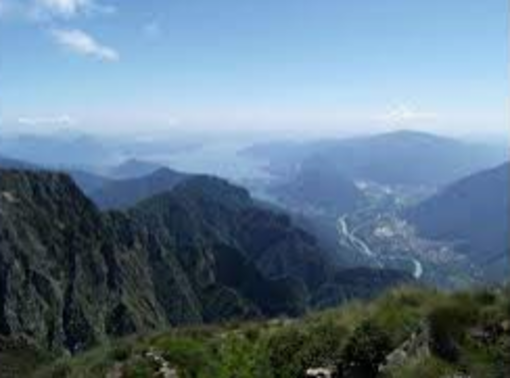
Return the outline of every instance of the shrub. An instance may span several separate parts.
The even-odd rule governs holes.
[[[268,352],[269,364],[272,372],[275,378],[295,378],[303,376],[306,368],[302,360],[298,356],[299,352],[303,349],[307,341],[306,336],[302,331],[294,327],[290,327],[287,329],[282,329],[271,336],[267,344]]]
[[[121,362],[125,361],[130,357],[133,348],[131,344],[118,344],[113,346],[113,347],[109,353],[111,360]]]
[[[498,298],[494,291],[492,291],[488,289],[482,289],[474,293],[475,301],[478,303],[483,306],[489,306],[494,304],[497,302]]]
[[[142,358],[137,358],[132,360],[124,367],[123,372],[123,377],[128,378],[144,378],[153,376],[156,370],[156,368],[152,362]]]
[[[466,329],[471,325],[475,323],[479,316],[480,311],[475,302],[465,297],[458,297],[452,303],[439,306],[430,312],[428,317],[428,321],[430,333],[430,344],[432,352],[437,356],[449,362],[453,363],[459,361],[460,346],[466,335]]]
[[[216,376],[219,378],[229,378],[233,377],[240,378],[269,378],[270,374],[268,372],[269,368],[267,365],[267,352],[263,344],[247,338],[244,334],[236,333],[225,336],[222,341],[218,356],[219,362],[219,372]],[[210,374],[207,378],[211,377]]]
[[[71,376],[72,370],[70,366],[67,362],[58,362],[53,368],[50,374],[51,378],[66,378]]]
[[[341,360],[341,355],[345,341],[348,332],[346,328],[332,322],[327,322],[311,327],[307,332],[306,342],[297,356],[303,365],[307,368],[335,366],[339,364]]]
[[[417,360],[411,360],[403,366],[394,369],[388,373],[385,377],[390,378],[433,378],[450,376],[454,376],[456,370],[443,361],[433,357],[428,357]]]
[[[391,339],[387,332],[375,323],[370,321],[364,321],[354,332],[350,338],[342,354],[342,361],[338,367],[338,371],[344,376],[349,377],[369,378],[378,376],[379,367],[385,360],[387,355],[392,351]]]
[[[165,340],[159,340],[158,349],[162,351],[164,359],[174,366],[178,367],[185,377],[197,377],[204,371],[210,369],[210,365],[215,361],[206,345],[203,341],[187,338],[172,337]]]

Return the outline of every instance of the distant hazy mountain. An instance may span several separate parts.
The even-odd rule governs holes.
[[[82,134],[56,133],[57,134],[46,135],[24,134],[1,139],[0,142],[0,150],[5,155],[42,166],[51,167],[61,167],[92,166],[104,164],[110,157],[108,149],[96,138]]]
[[[20,160],[13,159],[0,156],[0,168],[5,169],[30,169],[35,168],[35,165],[24,162]]]
[[[384,184],[423,185],[444,185],[476,171],[501,163],[507,159],[506,150],[481,145],[467,144],[456,140],[418,132],[402,131],[370,137],[339,141],[337,145],[328,148],[306,159],[303,165],[335,170],[347,177],[357,180],[368,180]]]
[[[54,171],[64,171],[72,177],[75,182],[86,195],[90,195],[103,187],[112,180],[100,175],[83,170],[69,168],[68,170],[56,169]],[[41,167],[31,163],[29,163],[19,160],[7,158],[0,156],[0,169],[34,170],[41,170]]]
[[[243,150],[242,154],[258,159],[265,162],[266,168],[278,179],[285,179],[292,178],[299,170],[304,160],[339,141],[334,140],[323,140],[311,142],[301,142],[279,141],[255,144]]]
[[[162,167],[162,165],[156,163],[135,159],[129,159],[121,164],[108,170],[108,175],[114,178],[119,179],[128,179],[135,178],[147,175],[153,173]]]
[[[134,205],[138,202],[160,193],[171,190],[179,183],[188,178],[188,175],[166,168],[161,168],[145,176],[128,179],[106,181],[96,190],[89,193],[90,198],[102,209],[117,209],[129,207]]]
[[[508,278],[510,271],[510,205],[509,201],[510,183],[510,164],[506,163],[494,169],[487,170],[467,177],[451,185],[437,195],[425,201],[410,211],[409,218],[423,235],[429,238],[459,242],[462,250],[479,266],[484,269],[490,278]]]
[[[352,273],[336,270],[309,234],[293,225],[287,216],[258,207],[247,191],[215,178],[199,177],[184,181],[172,191],[149,199],[127,212],[101,213],[80,191],[70,178],[62,174],[8,171],[0,171],[0,328],[0,336],[22,336],[49,350],[67,349],[73,351],[84,349],[111,336],[118,336],[181,324],[216,322],[228,319],[300,313],[313,304],[334,304],[353,297],[370,295],[409,278],[404,274],[392,271],[376,272],[369,270],[355,274],[355,279],[350,279]]]
[[[74,170],[72,169],[65,172],[70,175],[78,186],[83,192],[85,194],[90,197],[95,193],[112,184],[114,180],[101,175],[100,175],[83,170]]]
[[[270,169],[278,174],[294,175],[305,169],[320,168],[323,172],[327,170],[334,171],[347,179],[373,181],[381,184],[422,185],[434,186],[447,184],[477,171],[502,163],[508,159],[508,152],[506,148],[467,143],[453,139],[420,132],[408,131],[400,131],[367,137],[363,137],[340,140],[326,140],[309,143],[290,143],[283,145],[261,145],[252,147],[247,153],[269,160]]]

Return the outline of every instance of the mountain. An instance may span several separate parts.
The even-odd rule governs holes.
[[[0,168],[5,169],[30,169],[35,168],[35,165],[19,160],[15,159],[8,158],[3,156],[0,156]]]
[[[112,184],[114,180],[101,175],[89,172],[84,170],[71,169],[65,172],[71,176],[80,189],[84,192],[83,193],[90,197],[95,193],[101,190],[105,187]]]
[[[160,164],[155,163],[136,159],[130,159],[108,170],[108,175],[113,178],[118,179],[129,179],[149,175],[162,168]]]
[[[401,131],[376,136],[339,141],[335,146],[331,146],[318,153],[311,156],[303,162],[303,166],[311,166],[334,170],[353,180],[366,180],[388,185],[415,185],[440,186],[482,169],[501,163],[507,159],[506,150],[480,145],[468,144],[452,139],[419,132]]]
[[[79,351],[109,338],[176,325],[223,321],[227,319],[300,314],[316,302],[332,304],[354,297],[370,295],[408,279],[404,273],[385,271],[384,278],[370,270],[365,271],[363,280],[358,273],[354,282],[349,279],[349,273],[334,267],[309,234],[293,225],[288,217],[257,206],[247,191],[216,178],[195,177],[178,184],[172,191],[150,198],[125,212],[102,213],[79,189],[70,177],[60,173],[0,170],[0,336],[20,336],[45,349]]]
[[[235,284],[242,285],[245,279],[253,283],[252,289],[264,290],[264,300],[280,305],[280,311],[287,310],[281,297],[290,302],[293,298],[284,279],[275,282],[264,279],[250,263],[227,247],[220,248],[226,259],[223,264],[233,263],[240,277],[225,277],[234,281],[224,284],[220,262],[207,258],[211,252],[197,242],[188,245],[181,253],[190,253],[187,267],[180,264],[173,238],[173,230],[156,230],[150,225],[144,225],[122,213],[102,214],[80,191],[69,177],[61,174],[2,171],[0,178],[1,205],[0,224],[2,239],[0,246],[0,333],[4,335],[25,335],[37,343],[50,349],[64,348],[73,351],[85,348],[110,336],[116,336],[170,325],[214,321],[231,317],[259,316],[261,311],[257,304],[241,294]],[[187,213],[175,212],[176,227],[186,221]]]
[[[56,172],[62,171],[71,176],[75,182],[86,195],[90,195],[103,187],[112,180],[106,177],[88,171],[77,169],[69,168],[67,169],[55,169]],[[0,169],[32,170],[36,171],[41,169],[41,167],[34,164],[19,160],[0,156]]]
[[[304,142],[290,141],[277,141],[255,144],[244,149],[240,153],[247,156],[264,162],[265,168],[276,178],[286,180],[293,178],[296,173],[298,173],[303,161],[312,156],[327,148],[339,142],[335,139],[320,140]]]
[[[59,132],[52,134],[22,134],[0,139],[0,151],[8,156],[42,166],[47,167],[74,167],[101,166],[112,157],[109,150],[100,140],[88,135],[84,134],[68,132]]]
[[[275,279],[290,277],[303,281],[302,285],[315,287],[319,281],[327,279],[332,270],[326,263],[323,253],[317,246],[313,237],[294,226],[288,216],[258,207],[251,197],[247,190],[233,186],[222,180],[213,177],[201,176],[189,180],[176,187],[173,192],[164,194],[140,203],[131,213],[135,219],[139,219],[141,224],[162,224],[161,231],[173,230],[177,243],[183,243],[183,249],[187,249],[186,244],[202,243],[220,246],[224,244],[235,247],[239,253],[256,265],[267,278]],[[176,214],[181,213],[186,215],[184,219],[176,219]]]
[[[43,348],[78,350],[99,341],[107,334],[120,334],[135,329],[147,329],[166,324],[165,317],[155,298],[150,277],[147,253],[136,242],[140,236],[130,228],[129,221],[120,215],[103,216],[81,192],[69,177],[61,174],[8,171],[0,171],[0,227],[2,238],[0,247],[0,331],[2,335],[26,335]]]
[[[172,190],[177,184],[188,178],[188,175],[166,168],[161,168],[145,176],[128,179],[110,180],[103,182],[97,189],[87,193],[94,202],[102,209],[119,209],[129,207],[144,199],[163,192]]]
[[[298,208],[303,209],[308,208],[336,215],[354,210],[364,199],[363,193],[355,186],[353,182],[347,179],[339,172],[318,166],[305,166],[298,172],[296,176],[283,184],[279,185],[272,191],[280,201],[290,208]]]
[[[320,248],[315,237],[296,226],[288,215],[281,212],[270,210],[253,199],[246,189],[232,185],[222,179],[206,176],[196,176],[178,185],[172,192],[163,194],[142,202],[129,212],[133,218],[140,220],[139,224],[154,225],[150,230],[155,230],[157,224],[164,226],[158,229],[165,233],[169,230],[173,230],[176,243],[181,242],[185,251],[187,245],[196,243],[220,246],[226,244],[237,249],[242,256],[255,264],[258,270],[268,279],[290,278],[298,283],[298,287],[304,288],[312,298],[326,284],[342,293],[343,288],[335,284],[334,280],[340,275],[347,273],[335,264],[327,253]],[[403,280],[404,275],[391,271],[386,282],[392,281],[391,277]],[[181,209],[186,219],[176,219],[177,209]]]
[[[103,187],[112,180],[100,175],[83,170],[69,168],[68,170],[63,170],[72,177],[75,182],[86,195],[90,195]],[[34,164],[23,161],[0,156],[0,169],[34,170],[39,170],[42,168]]]
[[[485,271],[487,277],[496,279],[508,277],[510,262],[510,240],[508,239],[510,210],[509,195],[510,164],[507,163],[496,168],[480,172],[458,181],[411,210],[408,215],[409,220],[415,224],[420,233],[428,238],[442,240],[454,241],[459,244],[462,251],[466,254],[481,268]]]
[[[278,176],[291,177],[298,174],[300,170],[319,169],[324,172],[331,171],[353,181],[371,181],[385,185],[442,186],[480,170],[502,163],[509,158],[506,148],[470,143],[426,133],[405,130],[370,136],[336,140],[332,139],[305,143],[293,143],[255,146],[245,152],[269,161],[269,169]]]

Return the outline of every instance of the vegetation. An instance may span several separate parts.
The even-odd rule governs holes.
[[[510,298],[508,290],[478,290],[467,293],[448,294],[417,288],[399,288],[371,302],[353,302],[338,309],[312,313],[299,320],[280,319],[258,323],[230,323],[222,325],[169,330],[160,334],[127,339],[103,346],[73,358],[64,358],[37,372],[35,376],[39,378],[62,377],[101,377],[116,371],[122,377],[152,377],[161,372],[162,365],[166,364],[181,377],[214,378],[305,378],[307,369],[321,367],[334,369],[338,377],[371,377],[394,378],[421,377],[444,377],[460,374],[483,378],[507,377],[510,370]],[[422,334],[425,348],[402,347],[411,340],[419,340]],[[393,351],[405,350],[404,358],[397,360],[388,357]]]

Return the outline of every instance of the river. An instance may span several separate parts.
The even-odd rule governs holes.
[[[348,215],[345,214],[338,218],[338,230],[341,237],[345,238],[352,247],[360,253],[374,260],[378,266],[383,267],[384,265],[381,261],[388,257],[380,258],[377,253],[373,251],[367,243],[356,235],[353,231],[350,230],[348,222]],[[422,263],[418,259],[405,256],[391,256],[389,260],[398,260],[411,261],[413,264],[413,277],[416,279],[420,279],[423,275],[424,271]]]

